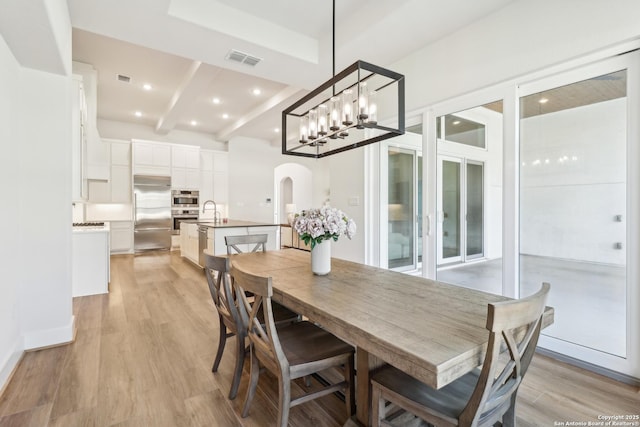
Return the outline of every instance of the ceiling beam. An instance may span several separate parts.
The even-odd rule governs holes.
[[[199,61],[193,61],[181,83],[172,97],[165,112],[158,121],[155,129],[156,133],[165,135],[173,129],[187,110],[192,107],[197,98],[210,87],[211,83],[217,76],[222,69],[210,66]]]
[[[225,128],[220,131],[216,136],[217,140],[222,141],[226,140],[233,132],[239,129],[244,125],[261,116],[299,92],[307,92],[293,86],[288,86],[281,91],[241,117]]]

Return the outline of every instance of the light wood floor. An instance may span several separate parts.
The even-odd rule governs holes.
[[[70,345],[26,353],[0,400],[0,426],[222,426],[272,426],[276,420],[277,384],[268,374],[262,377],[249,417],[243,420],[239,415],[247,381],[242,381],[238,400],[227,400],[233,365],[233,339],[227,342],[228,347],[218,374],[211,373],[211,366],[216,349],[218,322],[203,273],[174,253],[158,253],[135,256],[112,256],[112,277],[109,295],[74,298],[74,309],[78,330],[76,341]],[[521,426],[553,426],[555,422],[578,421],[597,421],[599,415],[640,414],[640,393],[638,389],[537,355],[519,392],[517,413]],[[289,425],[305,427],[340,426],[346,422],[344,404],[332,395],[292,408]]]

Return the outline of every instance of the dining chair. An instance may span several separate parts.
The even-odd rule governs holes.
[[[250,234],[244,235],[225,236],[225,243],[227,247],[227,254],[230,255],[236,253],[243,253],[244,251],[237,246],[240,245],[254,245],[250,252],[266,251],[266,244],[268,240],[268,234]]]
[[[500,425],[516,426],[515,406],[517,391],[533,357],[541,329],[542,317],[550,287],[549,283],[543,283],[541,289],[535,294],[523,299],[488,304],[486,327],[489,331],[489,340],[483,366],[467,374],[438,390],[432,388],[396,368],[387,365],[371,376],[372,396],[372,426],[390,425],[387,419],[399,416],[400,408],[436,426],[450,426],[473,427]]]
[[[232,263],[231,275],[234,279],[235,295],[239,297],[238,306],[246,310],[249,320],[248,336],[250,341],[251,357],[250,380],[243,408],[242,417],[248,416],[250,407],[256,391],[261,365],[271,372],[277,377],[279,386],[277,426],[283,427],[287,426],[290,408],[308,401],[340,390],[344,391],[348,417],[355,413],[354,366],[354,348],[312,322],[304,321],[282,325],[275,325],[272,307],[273,290],[271,277],[257,276],[237,268]],[[305,393],[295,398],[291,396],[291,380],[302,378],[333,367],[342,369],[344,380],[334,384],[330,384],[316,391]],[[262,307],[264,314],[264,324],[258,319],[257,314]],[[255,295],[252,302],[246,295],[246,291]]]
[[[247,350],[245,341],[248,322],[248,317],[245,310],[238,310],[233,293],[232,279],[229,274],[230,268],[230,258],[215,256],[205,253],[205,272],[211,296],[219,316],[219,332],[218,347],[211,372],[217,372],[220,364],[225,347],[227,338],[236,336],[236,360],[233,378],[228,399],[235,399],[241,379],[245,357]],[[299,320],[300,316],[296,313],[280,305],[274,305],[274,317],[277,323],[290,323]],[[262,322],[264,317],[262,310],[258,315]]]
[[[246,325],[248,324],[248,319],[242,319],[243,311],[239,311],[236,305],[229,274],[230,268],[230,259],[211,255],[205,253],[205,273],[212,298],[219,316],[219,338],[217,351],[211,372],[217,372],[224,350],[227,338],[236,336],[236,360],[233,379],[228,399],[235,399],[240,381],[244,364],[245,352]]]

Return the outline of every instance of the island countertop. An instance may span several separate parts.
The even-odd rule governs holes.
[[[279,224],[262,223],[249,221],[228,219],[226,223],[221,221],[215,222],[212,220],[192,220],[182,221],[188,224],[196,224],[202,226],[213,228],[223,228],[246,227],[257,227],[272,226],[276,226]]]

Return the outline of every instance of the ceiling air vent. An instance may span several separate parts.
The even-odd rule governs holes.
[[[125,83],[129,83],[131,82],[131,78],[128,76],[120,74],[117,74],[117,80]]]
[[[236,62],[242,63],[250,66],[254,66],[259,63],[262,59],[233,49],[230,50],[225,59]]]

